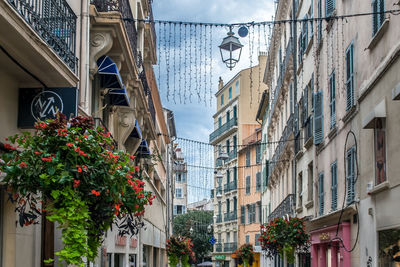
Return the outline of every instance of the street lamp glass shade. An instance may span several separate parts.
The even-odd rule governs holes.
[[[210,235],[212,232],[212,226],[210,225],[208,225],[207,230],[207,231]]]
[[[234,67],[240,59],[242,47],[243,47],[238,38],[233,35],[235,34],[231,31],[228,31],[228,36],[224,38],[220,46],[219,45],[222,60],[231,71],[233,67]]]
[[[215,177],[218,179],[222,179],[223,178],[223,174],[219,171],[218,171]]]
[[[194,231],[192,227],[191,227],[189,231],[190,234],[192,235]]]

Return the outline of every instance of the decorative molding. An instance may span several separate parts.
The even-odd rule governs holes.
[[[90,39],[89,62],[89,67],[90,75],[93,76],[97,71],[97,60],[103,55],[110,51],[113,45],[113,34],[111,30],[99,30],[93,29],[95,30],[91,30]]]

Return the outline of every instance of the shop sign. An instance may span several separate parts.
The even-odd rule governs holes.
[[[77,88],[72,87],[70,88],[20,88],[19,91],[18,116],[18,128],[33,128],[35,122],[39,120],[53,119],[58,111],[64,114],[68,117],[72,114],[72,116],[77,116]]]
[[[215,259],[218,260],[225,260],[226,256],[224,255],[215,255]]]

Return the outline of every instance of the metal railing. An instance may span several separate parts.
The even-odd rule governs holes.
[[[211,143],[223,134],[232,128],[232,127],[237,126],[237,118],[232,118],[220,127],[214,131],[214,132],[210,134],[209,138],[209,142]]]
[[[222,252],[222,243],[219,242],[215,244],[216,252]]]
[[[152,7],[152,0],[148,0],[149,12],[149,19],[151,23],[150,24],[153,37],[153,43],[155,49],[157,46],[157,39],[155,27],[154,18]]]
[[[178,164],[174,164],[174,171],[181,172],[185,172],[187,171],[187,167],[186,163],[176,163]]]
[[[230,221],[230,213],[228,212],[229,213],[224,213],[224,222],[226,222]]]
[[[268,178],[272,174],[277,163],[281,155],[289,141],[288,140],[288,139],[290,135],[293,131],[293,117],[291,114],[287,122],[284,130],[279,141],[279,143],[275,150],[271,161],[270,164]]]
[[[229,186],[229,184],[224,184],[224,193],[226,193],[230,191]]]
[[[268,216],[268,220],[270,221],[276,218],[288,215],[291,216],[293,216],[294,212],[293,205],[294,207],[294,199],[295,195],[294,194],[290,194],[277,206],[279,207],[275,208],[273,212]]]
[[[228,162],[236,158],[237,158],[237,149],[235,148],[229,152],[228,155],[229,159],[228,157],[227,161]]]
[[[224,243],[224,252],[232,252],[236,250],[237,248],[237,243],[235,242],[232,242],[228,243]]]
[[[237,220],[237,213],[236,209],[230,213],[230,220],[233,221],[233,220]]]
[[[51,48],[74,73],[77,69],[76,46],[76,23],[77,17],[71,8],[65,0],[7,0],[9,4],[13,7],[22,18]]]
[[[216,162],[216,167],[220,167],[224,165],[224,161],[220,159],[217,159]]]
[[[217,214],[216,221],[216,223],[222,223],[222,214]]]
[[[229,187],[230,191],[238,190],[237,189],[237,181],[235,180],[229,183]]]

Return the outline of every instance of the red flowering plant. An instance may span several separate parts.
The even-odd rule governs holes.
[[[167,254],[169,261],[170,266],[175,267],[181,262],[182,266],[183,267],[190,267],[189,260],[195,261],[195,257],[194,253],[192,249],[193,245],[190,238],[185,237],[181,236],[173,236],[175,235],[171,236],[169,240],[167,240]]]
[[[251,244],[247,243],[245,244],[244,244],[236,250],[235,251],[233,256],[239,261],[239,264],[243,264],[244,267],[249,266],[251,266],[254,260],[254,254],[253,247]]]
[[[305,228],[304,220],[296,217],[293,218],[286,219],[280,218],[276,218],[265,225],[261,225],[261,234],[258,240],[260,241],[263,250],[266,251],[268,257],[273,257],[279,253],[282,257],[285,255],[289,263],[294,263],[295,258],[294,254],[296,250],[307,250],[309,244],[310,236],[306,233]]]
[[[136,234],[143,225],[141,218],[145,211],[145,206],[151,204],[154,197],[150,192],[144,191],[144,182],[141,178],[141,171],[134,164],[134,156],[121,151],[115,151],[114,142],[109,133],[103,127],[95,127],[92,118],[78,116],[69,120],[62,114],[57,114],[56,118],[35,124],[36,131],[32,134],[28,133],[18,134],[7,139],[13,144],[5,144],[4,148],[10,150],[0,156],[5,164],[0,165],[0,171],[7,173],[4,180],[9,189],[9,199],[16,204],[16,210],[19,214],[19,226],[25,226],[38,223],[41,215],[45,214],[47,219],[57,223],[62,230],[63,249],[56,253],[61,260],[65,260],[68,264],[84,265],[84,258],[91,260],[95,258],[105,232],[110,228],[113,223],[117,225],[120,234]],[[53,259],[46,259],[47,263]]]

